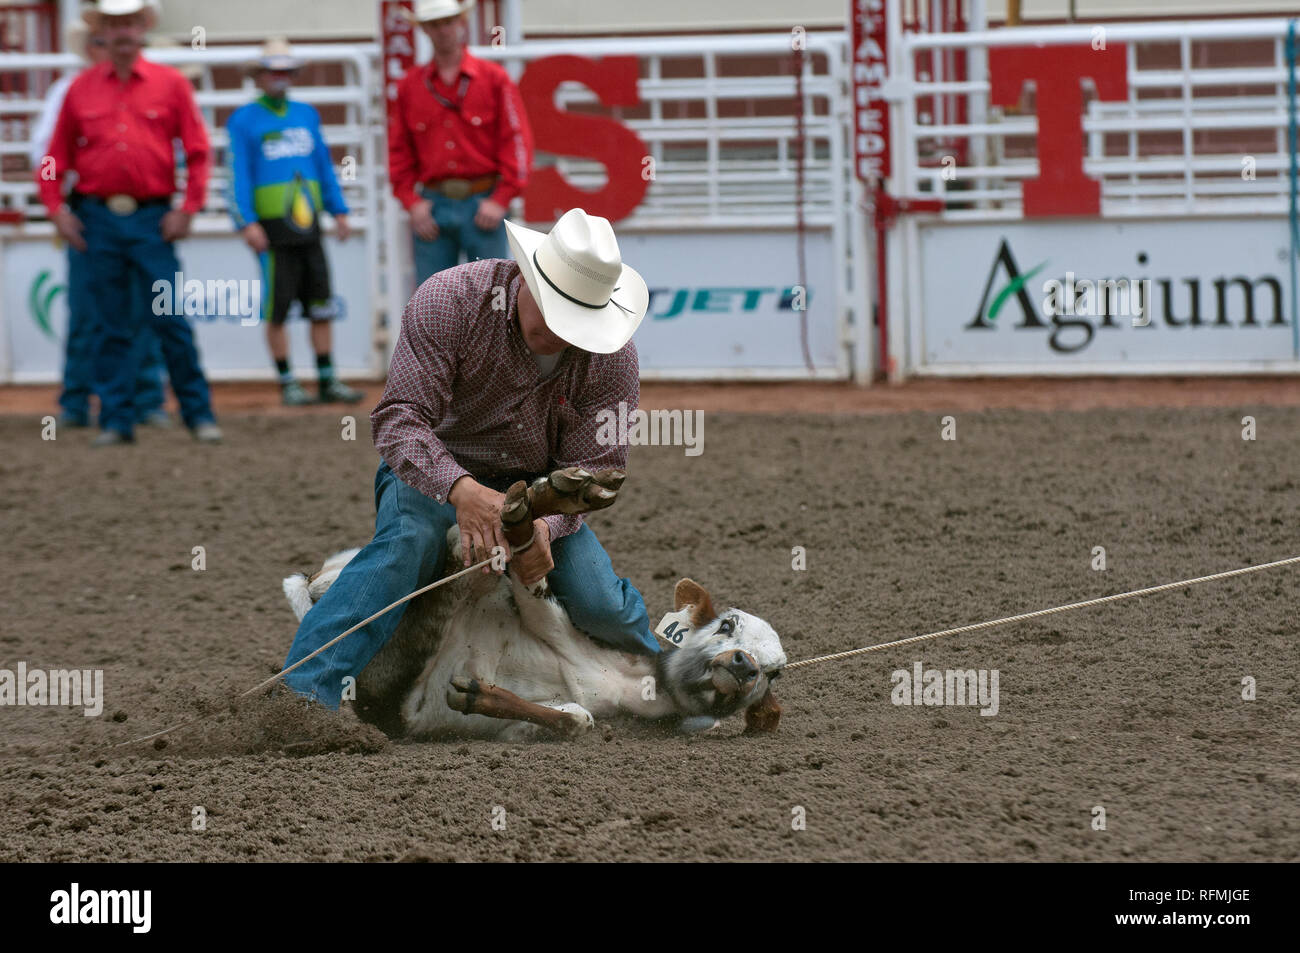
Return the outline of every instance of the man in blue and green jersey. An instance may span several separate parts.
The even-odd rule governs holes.
[[[259,257],[262,270],[262,316],[267,326],[267,342],[281,382],[283,404],[294,406],[315,402],[292,375],[285,321],[294,300],[300,303],[303,316],[311,321],[311,342],[316,356],[320,402],[359,402],[364,395],[335,379],[331,353],[331,321],[335,316],[328,266],[322,245],[319,215],[322,210],[332,214],[340,242],[350,235],[346,206],[321,129],[320,116],[312,106],[286,98],[300,64],[283,38],[267,41],[252,73],[263,95],[234,112],[228,121],[231,213],[245,241]]]

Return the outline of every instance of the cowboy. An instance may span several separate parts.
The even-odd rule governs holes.
[[[92,294],[84,265],[85,253],[67,244],[68,276],[66,297],[69,315],[65,337],[62,387],[58,399],[61,425],[76,428],[88,428],[90,420],[90,397],[96,388],[94,377],[97,336],[92,324],[93,306],[87,299]],[[162,356],[157,342],[146,329],[137,343],[145,353],[135,385],[133,408],[138,424],[169,428],[173,423],[163,407],[165,401]],[[68,89],[79,73],[67,72],[47,90],[44,106],[32,129],[29,156],[31,167],[39,173],[46,159],[47,150]],[[90,66],[107,60],[107,43],[101,34],[91,32],[83,19],[70,23],[65,30],[65,49],[80,55]]]
[[[410,213],[417,285],[436,272],[458,265],[462,251],[469,261],[507,256],[503,223],[509,202],[524,189],[532,161],[532,137],[517,89],[501,66],[472,56],[466,49],[467,13],[475,0],[416,0],[414,16],[434,46],[433,62],[408,73],[399,85],[389,124],[389,175],[395,197]]]
[[[352,626],[441,575],[449,527],[458,525],[464,564],[488,558],[497,544],[509,552],[499,514],[505,491],[517,479],[529,480],[558,468],[578,465],[590,471],[626,466],[627,444],[601,438],[602,411],[617,415],[619,404],[635,408],[639,397],[639,361],[631,336],[645,315],[650,298],[644,279],[622,261],[610,222],[575,208],[566,213],[547,234],[509,224],[510,259],[488,259],[444,270],[421,285],[405,309],[384,395],[371,416],[375,445],[382,459],[375,479],[376,523],[374,538],[350,562],[301,623],[285,664],[293,665]],[[527,586],[545,578],[575,625],[590,636],[629,653],[658,653],[642,595],[614,571],[609,557],[581,515],[554,515],[534,521],[534,541],[510,559],[509,569]],[[403,612],[399,606],[284,677],[290,689],[337,709],[348,677],[356,677],[394,632]]]
[[[364,395],[334,378],[330,320],[337,316],[331,293],[329,268],[322,245],[319,215],[322,208],[332,215],[340,242],[351,234],[346,205],[322,134],[320,116],[312,105],[287,99],[290,86],[301,65],[284,38],[268,39],[252,72],[263,95],[234,112],[228,121],[231,196],[229,204],[237,229],[259,259],[262,273],[262,310],[268,346],[279,376],[284,405],[295,406],[314,402],[294,377],[290,367],[288,341],[284,323],[295,300],[300,303],[303,317],[309,320],[317,368],[319,402],[357,403]]]
[[[154,302],[157,282],[170,289],[180,269],[173,243],[188,234],[193,215],[202,207],[209,173],[208,138],[189,83],[177,70],[140,58],[144,35],[156,25],[157,11],[147,0],[102,0],[83,14],[91,31],[102,32],[108,45],[108,61],[85,69],[70,86],[48,149],[48,172],[37,170],[40,195],[59,234],[78,251],[84,251],[100,339],[95,376],[102,383],[100,432],[91,446],[133,443],[133,388],[142,354],[137,344],[141,329],[148,325],[159,339],[172,388],[179,401],[184,422],[201,443],[218,443],[222,435],[213,415],[208,384],[200,364],[191,327],[183,315],[155,307],[132,307],[133,302]],[[187,166],[186,196],[181,208],[172,208],[176,162],[173,140],[180,140]],[[67,174],[76,171],[77,184],[65,203],[61,188]]]

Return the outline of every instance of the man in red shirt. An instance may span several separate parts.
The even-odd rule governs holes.
[[[509,202],[523,190],[531,167],[533,151],[532,137],[517,88],[500,65],[474,57],[465,49],[466,14],[475,0],[416,0],[415,17],[434,45],[434,61],[411,71],[400,83],[389,126],[389,172],[394,195],[411,214],[417,286],[432,274],[458,264],[463,250],[468,261],[507,257],[507,243],[503,224]]]
[[[44,161],[36,172],[40,195],[59,234],[77,250],[84,251],[101,338],[94,368],[101,395],[100,432],[93,446],[133,443],[135,377],[142,354],[133,343],[147,321],[159,339],[172,387],[181,405],[182,419],[201,443],[221,441],[189,322],[170,307],[180,266],[172,243],[188,234],[192,217],[203,205],[210,165],[208,137],[189,82],[176,70],[140,58],[144,37],[157,18],[148,0],[101,0],[86,16],[91,29],[102,31],[107,43],[109,60],[86,69],[69,88]],[[175,182],[174,139],[182,142],[188,173],[184,204],[172,209]],[[70,170],[77,174],[78,182],[65,203],[60,185]]]

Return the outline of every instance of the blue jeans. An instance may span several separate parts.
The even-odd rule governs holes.
[[[439,577],[446,553],[446,531],[457,522],[453,505],[434,501],[398,479],[386,463],[382,463],[375,476],[376,526],[373,540],[356,555],[302,620],[284,665],[288,667],[370,615]],[[584,524],[578,532],[552,541],[553,568],[547,580],[575,626],[593,638],[623,651],[649,655],[661,650],[651,630],[643,598],[627,578],[618,577],[593,531]],[[309,661],[283,679],[292,690],[334,708],[340,705],[344,677],[358,675],[395,632],[408,603],[396,608]]]
[[[468,261],[509,257],[504,221],[491,231],[483,231],[473,221],[480,205],[491,193],[472,195],[462,200],[451,199],[436,193],[432,197],[434,218],[439,230],[437,238],[430,242],[413,235],[413,248],[417,287],[435,273],[460,264],[462,250]]]
[[[93,323],[95,314],[85,253],[68,245],[68,280],[66,297],[69,313],[69,319],[65,340],[65,359],[62,388],[58,401],[64,415],[82,424],[89,422],[89,397],[100,390],[94,376],[99,337]],[[147,330],[139,336],[138,345],[145,350],[136,381],[133,403],[136,420],[141,421],[162,408],[164,401],[163,365],[160,347],[155,336]]]
[[[130,215],[116,216],[101,202],[89,199],[78,202],[77,212],[83,223],[87,245],[86,262],[91,290],[89,297],[100,335],[94,375],[101,388],[100,428],[131,436],[135,422],[134,401],[137,374],[145,353],[138,340],[145,329],[151,329],[160,343],[171,386],[178,399],[184,423],[190,428],[214,420],[207,381],[200,365],[191,325],[183,314],[156,314],[154,282],[165,281],[164,300],[175,300],[171,290],[180,267],[173,245],[162,238],[159,225],[168,208],[162,205],[143,206]]]

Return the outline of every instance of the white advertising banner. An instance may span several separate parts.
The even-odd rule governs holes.
[[[663,376],[709,376],[704,372],[753,372],[767,376],[808,377],[801,346],[800,307],[806,307],[809,349],[814,367],[827,375],[841,369],[845,359],[839,340],[835,276],[830,233],[826,229],[806,232],[807,290],[799,293],[796,236],[792,231],[751,232],[621,233],[618,240],[623,259],[645,278],[651,293],[650,308],[635,336],[642,371]]]
[[[1295,369],[1290,311],[1287,223],[1282,218],[1153,220],[919,224],[921,300],[910,303],[910,360],[915,370],[934,373],[1099,373]]]
[[[736,376],[808,377],[801,344],[800,309],[806,309],[809,353],[818,375],[842,376],[847,361],[839,340],[837,291],[829,230],[806,233],[807,289],[798,287],[796,236],[791,231],[691,233],[628,232],[618,237],[623,258],[645,277],[651,292],[650,310],[635,334],[641,368],[651,376],[697,378]],[[213,380],[267,377],[272,371],[263,328],[246,316],[261,306],[255,257],[239,240],[226,236],[196,236],[180,243],[181,295],[170,303],[186,311],[195,328],[203,366]],[[8,343],[8,380],[16,382],[50,382],[59,380],[67,319],[65,254],[48,239],[19,239],[4,243],[0,310]],[[386,371],[372,346],[369,266],[360,236],[342,244],[329,237],[325,243],[341,318],[334,322],[334,362],[343,376],[375,377]],[[289,328],[293,366],[304,374],[314,367],[305,323],[291,318]],[[395,334],[401,312],[390,315]]]
[[[256,319],[261,307],[260,269],[252,252],[236,237],[199,235],[182,241],[178,249],[181,267],[180,280],[171,279],[181,292],[145,302],[185,312],[196,331],[197,344],[204,369],[213,380],[272,376],[274,368],[267,349],[263,325]],[[68,317],[66,287],[68,257],[49,238],[8,240],[3,246],[3,273],[0,277],[0,310],[7,345],[9,382],[54,382],[60,380]],[[325,242],[339,318],[333,322],[333,360],[341,376],[374,377],[380,368],[373,343],[369,268],[363,235],[342,243],[329,236]],[[314,374],[314,356],[308,340],[307,323],[291,317],[288,326],[293,367],[304,374]]]

